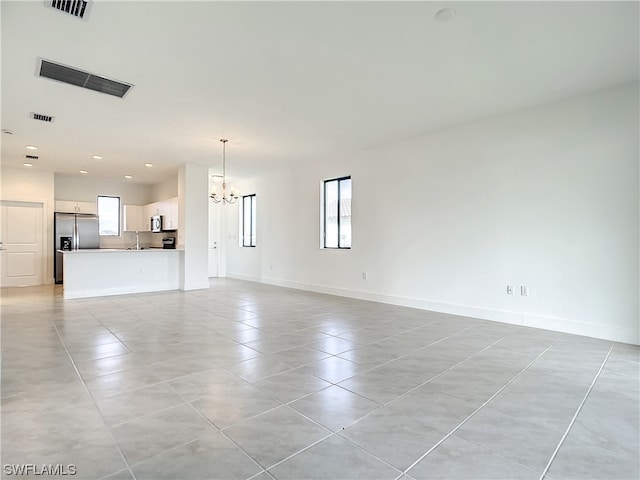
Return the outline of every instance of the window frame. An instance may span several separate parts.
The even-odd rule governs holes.
[[[99,219],[99,229],[98,229],[100,237],[120,237],[122,234],[122,224],[121,226],[122,218],[122,201],[120,196],[112,195],[97,195],[96,204],[96,211],[100,220],[100,199],[103,198],[113,198],[117,199],[118,203],[117,214],[117,234],[105,234],[101,233],[101,228],[100,221]]]
[[[240,246],[243,247],[255,248],[257,241],[257,230],[256,225],[257,221],[256,210],[257,198],[256,194],[242,195],[240,226],[241,225],[240,233],[241,239]],[[247,213],[245,203],[245,199],[249,199],[249,231],[247,236],[245,230],[245,220]],[[254,217],[256,221],[254,223]],[[246,240],[248,237],[248,243]]]
[[[347,246],[341,246],[341,214],[341,182],[345,180],[349,180],[352,188],[352,175],[344,175],[346,176],[337,177],[323,180],[321,187],[322,196],[321,211],[321,221],[322,227],[321,244],[321,248],[333,250],[350,250],[352,247],[352,234],[351,237],[351,245]],[[335,182],[337,187],[337,247],[327,246],[327,184]]]

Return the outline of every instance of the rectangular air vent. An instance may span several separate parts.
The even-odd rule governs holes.
[[[29,154],[25,155],[25,158],[28,159],[35,160],[39,159],[39,156],[33,155],[27,155]]]
[[[33,112],[31,112],[30,116],[32,119],[46,122],[50,122],[49,123],[53,121],[55,117],[41,114]]]
[[[112,80],[77,69],[52,62],[47,60],[41,59],[40,61],[39,76],[69,84],[122,98],[133,85],[117,81]]]
[[[80,19],[86,20],[91,6],[91,2],[84,0],[45,0],[46,5],[61,12],[68,14]]]

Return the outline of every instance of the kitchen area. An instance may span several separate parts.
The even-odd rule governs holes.
[[[88,174],[64,174],[24,168],[0,167],[2,236],[0,240],[0,287],[24,287],[42,285],[56,285],[55,292],[65,298],[75,298],[172,290],[189,290],[209,288],[209,277],[225,276],[225,244],[219,247],[221,237],[236,243],[238,235],[234,229],[221,228],[222,217],[218,207],[209,200],[210,184],[208,166],[185,164],[170,172],[164,170],[152,184],[114,177],[101,177]],[[98,214],[97,198],[102,196],[119,198],[119,233],[112,222],[103,222],[103,234],[98,233],[98,241],[80,238],[75,249],[73,228],[64,233],[55,225],[56,213],[72,214],[76,218]],[[152,232],[151,217],[160,215],[162,223],[159,232]],[[56,265],[62,265],[62,284],[56,284]]]
[[[179,201],[177,196],[158,201],[141,204],[123,203],[131,198],[125,190],[110,188],[109,193],[114,190],[121,195],[105,196],[98,194],[94,202],[63,199],[56,199],[53,225],[53,249],[55,284],[63,284],[63,296],[68,299],[99,296],[172,290],[180,288],[181,282],[180,266],[183,249],[177,246],[179,218]],[[58,198],[65,193],[57,193]]]

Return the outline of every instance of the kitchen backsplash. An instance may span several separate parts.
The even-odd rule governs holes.
[[[124,231],[120,237],[112,236],[100,236],[100,248],[135,248],[136,244],[136,236],[135,232]],[[173,232],[162,232],[158,233],[144,232],[139,232],[139,240],[140,246],[145,248],[154,247],[163,248],[162,238],[167,237],[174,237],[178,238],[178,231]]]

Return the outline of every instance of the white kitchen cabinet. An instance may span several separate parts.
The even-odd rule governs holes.
[[[77,202],[77,206],[78,210],[77,213],[96,214],[97,214],[97,203],[95,202]]]
[[[160,202],[156,202],[145,205],[143,208],[144,216],[149,220],[152,216],[156,215],[160,215],[160,206],[161,206]]]
[[[124,205],[124,212],[123,231],[137,231],[141,232],[150,230],[150,223],[144,212],[144,206],[140,205]]]
[[[70,201],[56,200],[55,203],[55,211],[57,212],[72,213],[76,213],[77,206],[77,202]]]
[[[55,200],[55,212],[76,213],[97,214],[97,204],[94,202],[84,202],[61,200]]]
[[[173,198],[169,199],[162,202],[161,213],[164,216],[163,221],[163,228],[167,230],[174,230],[178,229],[179,222],[178,203],[178,196]]]
[[[174,230],[178,229],[179,221],[178,196],[173,198],[148,204],[142,207],[142,214],[144,221],[148,224],[151,217],[155,215],[161,215],[163,218],[163,230]],[[149,230],[149,225],[147,225],[146,230]]]
[[[151,231],[151,225],[150,221],[152,216],[159,214],[159,205],[158,201],[153,203],[144,205],[142,208],[142,219],[141,221],[145,223],[145,231]]]

